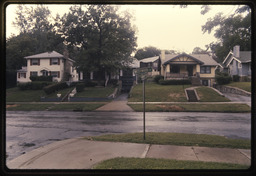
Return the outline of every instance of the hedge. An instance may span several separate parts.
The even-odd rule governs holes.
[[[159,80],[163,79],[164,77],[160,75],[156,75],[154,78],[154,82],[159,83]]]
[[[183,80],[166,80],[160,79],[159,82],[159,84],[164,85],[187,85],[191,84],[191,81],[187,79]]]
[[[35,82],[21,83],[20,83],[16,86],[21,90],[40,90],[49,85],[53,83],[49,82],[43,81],[40,82],[39,81]]]
[[[66,88],[69,86],[65,83],[67,82],[62,82],[54,84],[44,87],[43,89],[46,94],[50,94],[56,91],[58,91]]]
[[[222,85],[230,83],[232,80],[231,76],[230,76],[226,73],[218,73],[215,78],[215,79],[217,83],[217,84]]]
[[[45,81],[52,82],[52,76],[30,76],[30,79],[32,82],[37,81]]]

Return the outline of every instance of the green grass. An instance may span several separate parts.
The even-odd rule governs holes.
[[[168,159],[164,159],[144,158],[125,158],[121,157],[119,158],[115,158],[107,160],[104,161],[94,166],[93,169],[183,169],[181,170],[188,169],[248,169],[249,167],[250,166],[236,164],[222,163],[211,162],[193,161],[172,160]]]
[[[48,95],[42,90],[21,90],[17,87],[14,88],[6,89],[6,101],[9,102],[40,102],[40,99],[41,97],[54,98],[56,97],[57,99],[57,93],[61,93],[61,97],[62,97],[67,94],[67,93],[73,89],[75,88],[73,87],[64,89],[57,92],[53,93],[49,95]]]
[[[91,98],[89,97],[99,98],[103,98],[107,97],[113,93],[115,89],[116,88],[110,87],[88,87],[84,88],[84,90],[85,91],[79,92],[74,96],[77,97],[84,97]]]
[[[118,134],[111,134],[99,136],[96,136],[86,137],[84,138],[89,140],[104,141],[120,142],[141,143],[154,144],[165,145],[171,145],[192,146],[217,147],[224,148],[231,148],[250,149],[251,145],[250,140],[238,139],[230,139],[223,136],[212,135],[200,134],[196,134],[174,133],[159,133],[147,132],[146,135],[146,140],[143,140],[143,133]]]
[[[231,101],[227,98],[222,96],[212,89],[207,87],[198,87],[200,88],[196,88],[196,90],[200,99],[200,102],[228,102]]]
[[[227,86],[236,87],[242,89],[246,91],[251,92],[251,82],[231,82],[231,83],[224,85]]]
[[[146,100],[144,101],[151,102],[185,102],[187,101],[186,97],[185,92],[184,90],[186,88],[191,87],[190,85],[184,85],[184,88],[183,90],[183,86],[181,85],[161,85],[154,83],[146,83],[145,88]],[[130,94],[130,98],[127,100],[130,102],[142,102],[143,100],[143,95],[142,97],[143,92],[143,88],[142,84],[137,84],[139,85],[134,86]]]
[[[248,105],[244,104],[182,104],[156,105],[146,104],[146,111],[149,112],[226,112],[231,113],[238,112],[236,113],[245,112],[251,112],[251,108]],[[132,109],[138,112],[142,112],[143,110],[143,105],[141,104],[128,104]]]
[[[56,104],[58,105],[54,105],[50,110],[51,111],[92,111],[104,105],[105,104]]]
[[[45,94],[43,90],[26,90],[22,91],[17,87],[14,88],[6,89],[6,101],[9,102],[39,102],[41,96],[45,96]]]
[[[47,109],[47,108],[51,106],[51,104],[17,104],[12,107],[9,107],[5,110],[10,111],[43,111]]]

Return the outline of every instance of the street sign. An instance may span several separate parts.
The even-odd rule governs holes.
[[[146,79],[149,75],[147,74],[150,72],[152,72],[152,68],[144,67],[145,68],[140,68],[136,69],[135,74],[140,77],[141,77],[142,80]]]

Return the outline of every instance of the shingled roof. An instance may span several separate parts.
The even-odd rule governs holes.
[[[75,61],[69,58],[66,58],[61,54],[55,51],[51,51],[53,52],[46,52],[34,55],[23,57],[26,59],[31,59],[36,58],[36,59],[51,58],[62,58],[70,60],[71,62],[75,62]]]

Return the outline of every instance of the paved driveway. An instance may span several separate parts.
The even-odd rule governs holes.
[[[248,104],[250,107],[251,105],[251,97],[238,95],[239,94],[227,93],[223,93],[223,95],[229,99],[234,102],[242,102]]]

